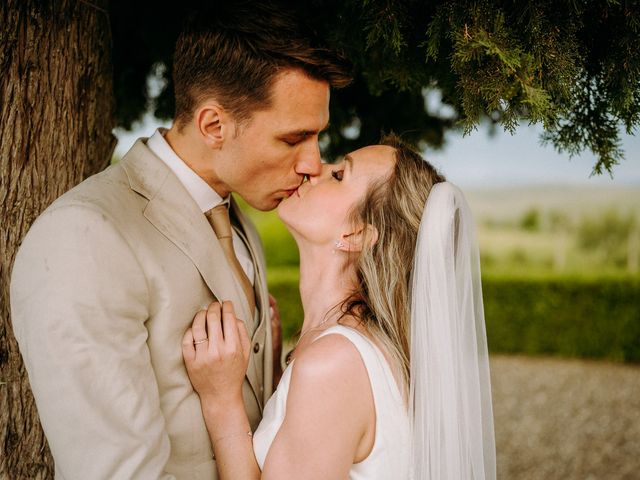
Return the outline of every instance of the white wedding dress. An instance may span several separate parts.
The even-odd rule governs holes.
[[[358,350],[368,373],[374,398],[376,420],[374,445],[368,457],[350,468],[348,479],[353,480],[403,480],[409,478],[411,450],[410,445],[411,439],[410,422],[402,397],[390,368],[382,352],[367,338],[352,328],[337,325],[329,328],[315,339],[332,334],[339,334],[349,339]],[[265,406],[263,418],[253,438],[254,452],[260,468],[263,468],[268,452],[285,417],[287,398],[294,361],[285,370],[276,391]]]

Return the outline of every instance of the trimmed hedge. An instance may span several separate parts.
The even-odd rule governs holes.
[[[603,358],[620,361],[640,362],[640,281],[636,279],[612,278],[590,279],[515,279],[483,278],[483,292],[488,340],[491,351],[499,352],[537,354],[555,354],[574,357]]]
[[[571,357],[604,358],[617,361],[640,362],[640,278],[605,278],[595,279],[561,278],[520,279],[484,276],[483,281],[483,292],[489,349],[493,352],[537,354],[552,354]],[[285,274],[275,274],[269,281],[271,293],[277,298],[281,313],[284,337],[291,339],[299,330],[302,319],[302,310],[299,299],[296,271]]]

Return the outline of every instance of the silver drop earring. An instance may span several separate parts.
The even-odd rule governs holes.
[[[337,241],[334,243],[334,247],[333,252],[334,254],[341,248],[345,246],[343,242],[341,241]]]

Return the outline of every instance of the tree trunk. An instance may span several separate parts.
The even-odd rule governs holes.
[[[53,478],[53,462],[41,428],[27,376],[12,331],[9,308],[9,286],[11,267],[20,242],[35,219],[53,200],[88,176],[104,168],[108,163],[115,144],[111,131],[114,126],[114,113],[111,56],[111,34],[106,0],[2,0],[0,4],[0,161],[0,208],[2,223],[0,240],[0,478],[21,479]]]

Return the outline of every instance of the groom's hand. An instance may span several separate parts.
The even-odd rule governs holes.
[[[250,341],[244,322],[237,319],[231,302],[223,302],[222,309],[218,302],[213,302],[208,308],[197,313],[191,326],[185,334],[182,345],[183,355],[189,377],[194,388],[202,399],[208,399],[220,404],[242,400],[242,384],[247,370],[250,353]]]

